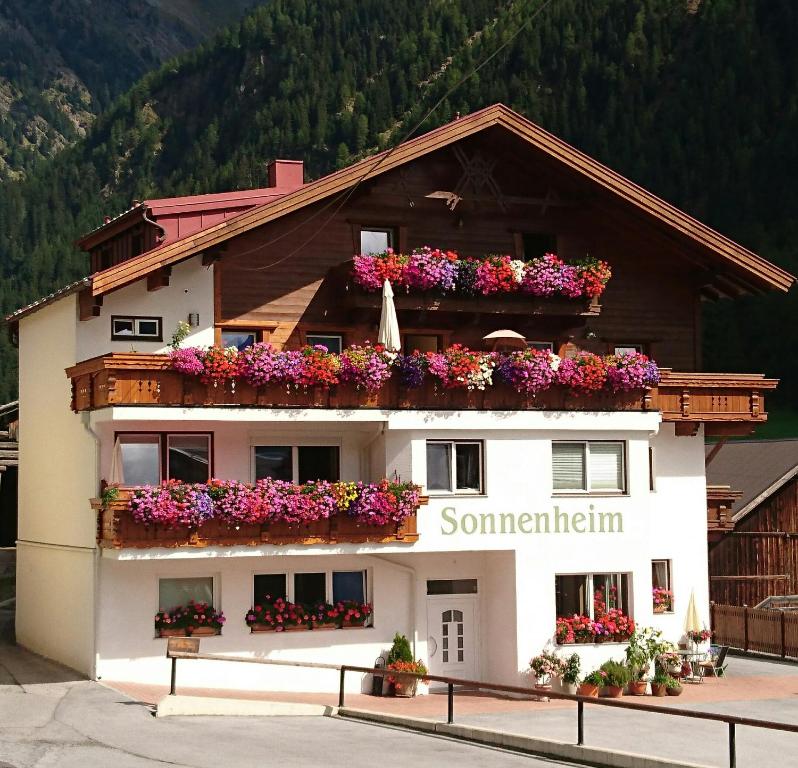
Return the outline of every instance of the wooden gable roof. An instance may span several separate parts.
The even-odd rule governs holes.
[[[649,220],[692,242],[721,267],[726,267],[748,291],[757,292],[772,289],[787,291],[795,280],[791,274],[727,238],[551,134],[502,104],[497,104],[451,122],[439,128],[310,183],[272,202],[258,206],[235,217],[97,273],[92,276],[92,294],[99,296],[134,282],[163,267],[169,266],[300,209],[347,191],[357,184],[376,177],[493,126],[502,127],[623,203],[631,206]]]

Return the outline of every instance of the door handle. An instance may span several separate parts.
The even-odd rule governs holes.
[[[432,643],[432,648],[429,652],[429,658],[433,657],[437,652],[438,646],[437,642],[435,638],[429,635],[428,640],[428,645]]]

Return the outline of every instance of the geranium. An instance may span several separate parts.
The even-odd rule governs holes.
[[[635,622],[621,610],[616,608],[612,608],[605,613],[596,617],[597,635],[617,641],[622,641],[627,639],[631,636],[635,629]]]
[[[384,480],[377,484],[369,484],[357,483],[355,489],[357,495],[351,502],[347,509],[347,514],[359,523],[369,525],[382,526],[391,523],[400,524],[418,509],[420,489],[417,485],[410,483],[401,483]]]
[[[285,631],[286,628],[309,625],[311,617],[303,606],[288,602],[283,597],[273,598],[269,595],[266,595],[246,613],[245,620],[247,625],[251,627],[256,624],[265,625],[272,628],[276,631]]]
[[[606,368],[607,382],[613,392],[641,389],[648,386],[655,386],[659,381],[659,370],[655,363],[645,355],[635,352],[628,352],[623,354],[606,357]]]
[[[398,660],[387,664],[386,668],[396,673],[411,673],[414,675],[426,675],[428,671],[422,660],[412,661],[406,661]],[[388,681],[401,691],[405,687],[410,688],[416,685],[416,679],[410,677],[406,675],[394,674],[387,677]]]
[[[589,298],[594,298],[599,296],[604,290],[611,276],[611,268],[606,262],[593,258],[589,257],[578,261],[574,265],[577,271],[583,294]]]
[[[244,524],[261,524],[267,521],[273,513],[272,500],[260,491],[260,486],[257,491],[251,486],[237,481],[226,481],[214,480],[209,483],[214,504],[216,517],[231,527],[236,528]]]
[[[576,357],[562,359],[557,370],[556,379],[557,383],[568,387],[578,394],[591,394],[602,389],[606,383],[607,377],[606,364],[602,358],[590,352],[581,352]]]
[[[408,258],[407,264],[403,273],[405,282],[408,288],[425,291],[435,288],[445,293],[454,290],[457,274],[457,254],[451,251],[444,252],[438,249],[433,249],[427,246],[413,250]]]
[[[234,380],[240,373],[238,351],[235,347],[226,348],[210,347],[205,352],[203,358],[203,365],[204,369],[201,378],[204,383],[216,386],[228,380]]]
[[[495,377],[520,393],[533,395],[546,390],[554,383],[557,370],[560,362],[560,358],[547,350],[529,349],[500,355],[496,366]]]
[[[169,356],[172,367],[179,372],[186,375],[201,376],[205,373],[204,361],[204,351],[197,347],[188,347],[184,348],[174,348],[169,351]]]
[[[707,641],[712,638],[712,631],[707,629],[703,629],[699,630],[690,630],[687,632],[687,636],[690,641],[697,644]]]
[[[300,351],[299,362],[302,363],[292,370],[292,379],[288,382],[296,387],[304,387],[319,386],[327,388],[339,383],[340,358],[336,355],[331,353],[322,345],[304,346]]]
[[[558,617],[556,621],[556,636],[557,642],[561,644],[570,643],[581,643],[592,642],[598,632],[597,624],[590,617],[578,614],[567,617]]]
[[[664,612],[672,610],[673,592],[663,588],[655,587],[652,590],[653,607],[655,612]]]
[[[247,382],[253,386],[258,387],[272,382],[281,380],[281,373],[278,363],[279,355],[269,343],[257,343],[239,352],[239,365],[240,373]]]
[[[405,388],[411,389],[420,388],[424,381],[425,376],[428,370],[428,357],[417,350],[414,350],[411,354],[405,355],[400,355],[395,359],[394,364],[398,372],[400,385]]]
[[[179,606],[166,610],[162,610],[155,614],[155,630],[174,629],[185,629],[187,634],[191,634],[193,630],[202,627],[210,627],[217,630],[221,629],[226,620],[222,611],[216,611],[209,603],[190,600],[186,606]]]
[[[353,345],[343,351],[340,356],[340,381],[354,383],[358,389],[362,388],[371,393],[378,392],[391,376],[391,366],[394,356],[387,352],[383,345],[372,346],[367,342],[365,346]]]
[[[405,272],[408,262],[408,257],[395,253],[392,248],[384,252],[376,254],[356,255],[353,261],[353,279],[356,284],[368,291],[375,291],[382,290],[386,278],[394,287],[401,286],[407,287],[407,280]]]
[[[477,268],[476,289],[484,295],[509,292],[517,288],[510,256],[493,255],[480,262]]]
[[[460,344],[455,344],[443,352],[427,352],[429,373],[440,381],[444,388],[462,388],[483,390],[492,383],[492,374],[496,363],[492,354],[472,351]]]
[[[544,652],[534,657],[530,660],[529,665],[535,677],[539,681],[545,681],[552,677],[561,674],[563,670],[563,663],[560,658],[549,652]]]
[[[566,276],[563,272],[564,262],[554,254],[549,253],[528,263],[522,282],[521,288],[523,292],[542,297],[555,295],[562,292],[565,285]],[[575,271],[572,278],[576,277]]]
[[[210,496],[201,485],[193,486],[174,481],[167,481],[161,485],[138,487],[133,490],[129,503],[129,507],[134,520],[145,525],[159,525],[168,529],[197,527],[207,520],[213,518],[213,506]]]

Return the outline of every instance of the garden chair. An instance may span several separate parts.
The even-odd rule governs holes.
[[[705,661],[699,662],[705,676],[720,677],[725,676],[726,665],[725,660],[729,650],[729,646],[721,646],[716,653],[712,653],[715,649],[711,649],[711,658]]]

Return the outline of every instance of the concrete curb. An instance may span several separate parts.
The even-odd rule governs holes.
[[[213,715],[230,716],[283,717],[330,716],[335,714],[337,708],[330,706],[300,703],[222,698],[169,695],[159,701],[156,708],[156,717]]]
[[[599,768],[708,768],[703,765],[587,746],[578,746],[574,744],[517,734],[500,732],[480,727],[454,724],[450,725],[439,721],[401,716],[348,708],[338,708],[336,716],[340,717],[405,728],[417,731],[455,738],[465,741],[546,757],[563,759]]]

